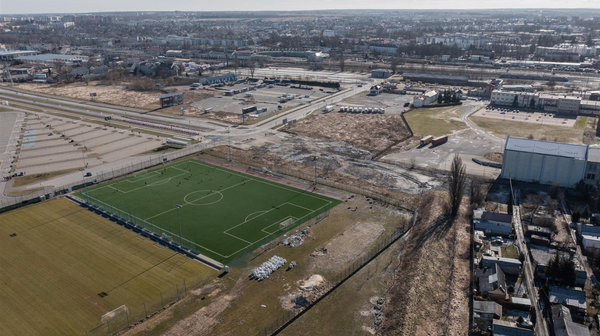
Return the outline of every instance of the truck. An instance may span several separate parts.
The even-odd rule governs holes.
[[[326,106],[325,105],[324,112],[328,113],[326,112],[330,112],[334,110],[334,106],[330,105]]]
[[[448,136],[446,135],[442,136],[440,136],[432,139],[431,142],[432,146],[437,146],[447,142],[448,140]]]
[[[432,140],[434,137],[430,135],[429,135],[421,139],[420,140],[420,146],[424,146],[430,144]]]

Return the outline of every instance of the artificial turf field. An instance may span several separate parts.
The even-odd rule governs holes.
[[[116,181],[91,188],[79,196],[152,231],[161,234],[178,243],[180,242],[179,223],[181,221],[181,241],[183,245],[204,255],[222,263],[227,263],[242,253],[316,216],[340,203],[340,201],[320,195],[217,166],[194,159],[188,160],[142,172]],[[290,222],[294,221],[294,225],[283,228],[281,224]]]
[[[100,324],[102,315],[122,305],[129,307],[133,322],[143,317],[143,303],[150,314],[160,309],[160,296],[162,291],[166,301],[176,297],[176,285],[180,290],[185,279],[189,288],[200,279],[215,276],[218,272],[196,261],[161,246],[66,199],[54,199],[24,207],[0,214],[0,336],[38,335],[43,336],[85,335],[87,331]],[[109,294],[103,298],[98,296],[102,292]]]

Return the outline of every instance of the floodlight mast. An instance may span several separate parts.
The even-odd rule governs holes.
[[[231,128],[232,127],[228,126],[228,153],[227,162],[231,162]]]
[[[314,166],[315,170],[314,168],[314,181],[313,183],[316,187],[317,181],[317,158],[315,155],[313,158],[314,164],[315,162]]]
[[[178,204],[175,204],[174,207],[175,208],[177,209],[179,225],[180,243],[180,248],[183,248],[182,241],[182,227],[181,222],[180,211],[179,210],[182,206]]]

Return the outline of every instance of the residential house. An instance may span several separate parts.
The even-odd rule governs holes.
[[[573,313],[581,314],[585,314],[587,309],[585,291],[572,288],[553,286],[549,286],[548,296],[550,303],[556,304],[560,304],[564,305]]]
[[[494,320],[492,327],[492,332],[494,336],[534,336],[533,330],[521,328],[516,325],[516,323],[512,322],[505,321],[499,320]]]
[[[497,213],[485,211],[482,209],[477,209],[473,211],[474,224],[475,230],[479,230],[484,232],[488,236],[498,235],[507,236],[511,233],[512,216],[508,214]]]
[[[508,297],[507,288],[504,273],[498,264],[496,264],[489,268],[483,268],[483,271],[479,277],[479,290],[483,295],[487,296],[496,300],[505,301]]]
[[[570,310],[565,306],[561,304],[554,304],[551,308],[552,314],[552,318],[554,333],[555,336],[591,336],[588,328],[581,324],[573,322]]]
[[[482,256],[480,263],[480,267],[483,268],[485,267],[490,268],[494,267],[496,264],[499,265],[503,272],[507,274],[516,275],[520,274],[521,268],[521,263],[518,259],[510,258],[498,257],[486,256]]]
[[[488,320],[499,319],[502,317],[502,306],[494,301],[489,301],[473,300],[473,308],[474,314],[476,318],[483,318]]]

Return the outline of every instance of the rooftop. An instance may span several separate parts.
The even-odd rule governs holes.
[[[574,307],[584,310],[586,309],[586,299],[584,291],[565,287],[553,286],[549,286],[549,301],[552,303],[558,303],[563,304],[567,306]]]
[[[576,159],[587,160],[588,152],[589,147],[586,145],[577,145],[573,144],[550,142],[546,141],[517,138],[508,136],[506,141],[505,150],[539,154],[559,156]]]

